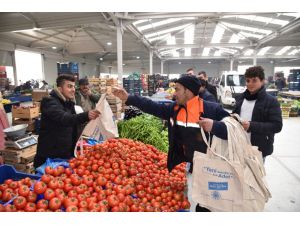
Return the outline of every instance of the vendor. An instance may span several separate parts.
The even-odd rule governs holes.
[[[34,167],[37,168],[45,162],[47,158],[55,158],[68,159],[74,156],[74,150],[78,137],[77,130],[77,126],[86,122],[97,118],[100,112],[96,110],[91,110],[78,114],[75,113],[75,104],[73,100],[75,97],[75,80],[73,76],[69,75],[61,75],[56,79],[57,87],[50,92],[50,96],[42,99],[41,106],[41,122],[39,138],[38,137],[37,153],[34,160]]]
[[[95,107],[100,98],[100,96],[98,95],[92,94],[89,86],[89,82],[88,79],[84,78],[79,80],[79,89],[77,90],[75,95],[76,105],[78,105],[82,107],[84,112],[91,111],[89,110],[95,109]]]

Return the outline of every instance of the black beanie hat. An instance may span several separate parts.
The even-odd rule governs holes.
[[[201,85],[199,79],[194,76],[184,76],[180,78],[176,81],[176,83],[180,83],[182,85],[186,88],[189,89],[196,97],[199,93],[199,90]]]

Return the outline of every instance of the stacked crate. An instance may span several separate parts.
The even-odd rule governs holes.
[[[148,95],[151,96],[156,93],[156,80],[155,75],[148,75]]]
[[[16,169],[17,170],[26,173],[34,173],[34,168],[33,163],[36,152],[37,145],[33,145],[31,146],[23,149],[7,148],[3,150],[0,150],[0,152],[4,160],[5,165],[6,164],[13,165]]]
[[[106,80],[106,90],[107,88],[106,92],[108,95],[112,94],[112,88],[118,86],[118,80],[113,78],[109,78],[107,79]]]
[[[95,92],[100,92],[100,84],[99,86],[100,82],[100,78],[88,78],[89,84],[92,90],[97,91]]]
[[[107,92],[106,81],[108,80],[104,78],[100,78],[99,84],[100,94],[103,94]]]
[[[35,129],[35,119],[39,117],[40,108],[36,105],[32,105],[34,106],[23,107],[17,106],[13,106],[12,109],[12,125],[27,124],[28,124],[27,131],[33,132]]]
[[[119,120],[121,119],[122,105],[122,101],[118,98],[113,95],[108,94],[106,97],[106,99],[108,102],[114,115],[115,119],[115,120]]]

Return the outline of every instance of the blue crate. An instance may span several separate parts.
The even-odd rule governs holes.
[[[23,173],[16,170],[13,166],[4,164],[0,166],[0,184],[4,182],[7,179],[19,180],[24,178],[28,177],[32,179],[37,180],[41,178],[41,176],[30,174]]]

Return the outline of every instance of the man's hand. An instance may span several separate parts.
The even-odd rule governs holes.
[[[249,131],[248,130],[250,126],[250,122],[248,121],[243,121],[241,122],[243,127],[245,131]]]
[[[123,101],[127,101],[128,97],[128,94],[124,88],[118,87],[114,87],[112,91],[112,92],[115,96],[119,98]]]
[[[204,131],[209,132],[212,130],[213,122],[213,120],[211,119],[201,117],[199,123],[200,127],[203,127]]]
[[[88,112],[88,116],[90,120],[93,120],[97,118],[100,114],[101,113],[97,110],[91,110]]]

